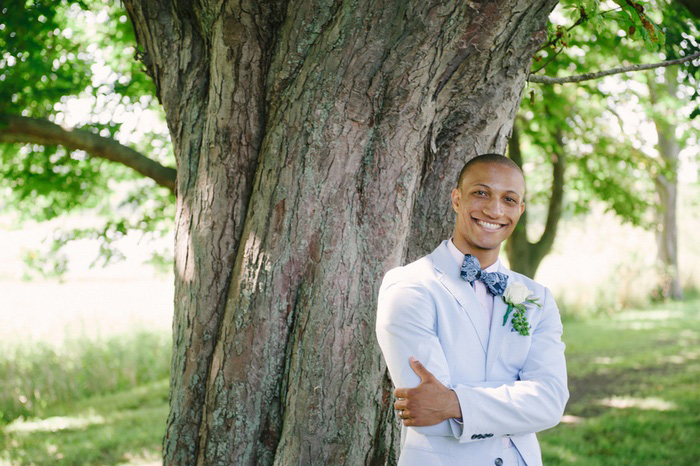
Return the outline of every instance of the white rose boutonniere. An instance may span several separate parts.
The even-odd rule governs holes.
[[[515,309],[516,311],[513,315],[512,320],[513,328],[524,336],[529,335],[529,324],[525,316],[526,308],[526,303],[534,304],[539,307],[542,307],[537,298],[529,298],[534,293],[521,283],[514,282],[509,283],[502,297],[504,302],[508,305],[508,307],[504,317],[503,324],[505,326],[512,311]]]

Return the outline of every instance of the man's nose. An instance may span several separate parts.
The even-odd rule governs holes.
[[[499,199],[493,198],[485,205],[483,210],[485,214],[492,218],[498,218],[502,216],[504,212],[502,204]]]

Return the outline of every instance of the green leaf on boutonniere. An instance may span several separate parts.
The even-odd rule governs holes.
[[[524,301],[538,306],[539,307],[541,307],[540,303],[538,298],[530,298]]]
[[[504,316],[503,323],[503,325],[504,327],[507,322],[508,318],[513,309],[513,305],[508,303],[507,311],[506,312]]]

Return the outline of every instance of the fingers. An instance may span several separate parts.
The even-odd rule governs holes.
[[[407,409],[408,405],[408,401],[404,399],[400,400],[395,401],[394,406],[395,409],[398,410]]]
[[[417,425],[415,419],[412,418],[408,409],[409,401],[414,390],[418,389],[400,388],[396,388],[393,392],[397,399],[394,403],[394,408],[401,419],[404,426],[413,426]],[[410,359],[410,366],[421,379],[421,384],[426,382],[436,380],[432,373],[425,368],[416,358],[412,357]]]
[[[401,420],[404,426],[406,426],[415,425],[415,421],[412,417],[412,415],[409,411],[408,409],[400,409],[396,411],[398,416]]]
[[[426,369],[418,360],[411,356],[410,361],[410,365],[414,371],[420,378],[422,383],[430,380],[434,378],[433,374]]]

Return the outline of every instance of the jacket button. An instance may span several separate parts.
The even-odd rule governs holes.
[[[495,459],[494,464],[497,466],[501,466],[503,465],[503,461],[500,457]]]

